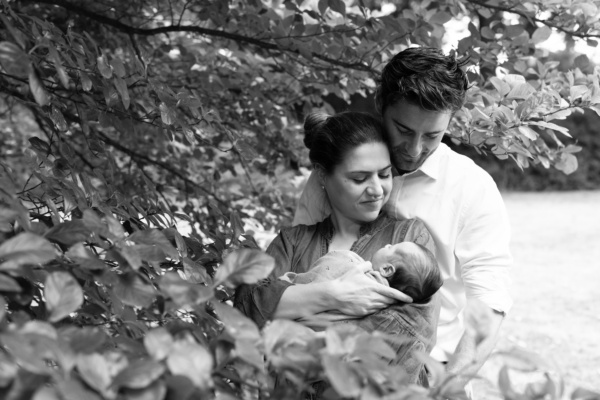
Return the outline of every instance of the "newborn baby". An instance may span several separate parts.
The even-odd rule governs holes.
[[[371,269],[366,274],[381,283],[396,289],[412,297],[414,303],[425,303],[442,286],[443,282],[435,257],[429,250],[418,244],[411,242],[402,242],[392,245],[387,245],[374,254],[370,263]],[[308,272],[298,274],[290,271],[279,278],[296,284],[303,284],[334,279],[339,277],[360,264],[369,263],[352,251],[343,250],[329,252],[316,261]]]

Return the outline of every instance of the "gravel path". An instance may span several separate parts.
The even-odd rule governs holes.
[[[513,293],[515,304],[504,323],[497,349],[506,350],[517,346],[535,352],[556,366],[565,379],[569,392],[574,386],[600,391],[600,191],[585,192],[509,193],[503,194],[511,222],[512,232],[512,249],[515,262],[513,273]],[[498,362],[490,361],[482,371],[482,375],[489,379],[497,380]]]

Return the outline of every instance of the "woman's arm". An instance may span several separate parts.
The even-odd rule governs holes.
[[[366,263],[357,266],[338,278],[329,281],[290,286],[283,293],[274,314],[276,318],[296,319],[301,318],[309,318],[319,313],[333,310],[349,316],[359,317],[371,314],[388,306],[398,301],[410,303],[413,299],[399,291],[381,284],[365,275],[371,268],[370,264]]]
[[[296,285],[276,278],[292,270],[294,252],[301,250],[296,247],[299,240],[296,235],[298,227],[291,231],[284,230],[275,238],[266,252],[274,257],[276,266],[270,278],[253,285],[242,285],[236,291],[234,303],[236,307],[253,320],[261,327],[269,320],[276,318],[294,319],[309,318],[324,311],[335,310],[350,316],[365,316],[384,308],[397,301],[412,302],[412,299],[401,292],[383,285],[371,279],[365,275],[366,270],[371,268],[367,265],[351,270],[340,277],[330,281]],[[310,264],[310,259],[305,261]]]

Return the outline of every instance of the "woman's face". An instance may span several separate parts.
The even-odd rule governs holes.
[[[388,148],[384,143],[367,143],[359,146],[348,152],[341,163],[337,165],[332,173],[323,177],[323,183],[331,204],[333,213],[339,222],[343,219],[358,223],[370,222],[376,219],[382,207],[388,199],[392,185],[391,163]]]

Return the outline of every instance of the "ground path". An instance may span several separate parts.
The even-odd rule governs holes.
[[[503,193],[512,227],[512,249],[515,261],[513,280],[514,307],[505,321],[497,349],[509,349],[516,345],[535,352],[558,365],[570,388],[579,386],[600,391],[600,191],[581,192],[518,193]],[[496,377],[496,365],[490,363],[482,372],[485,377]]]

